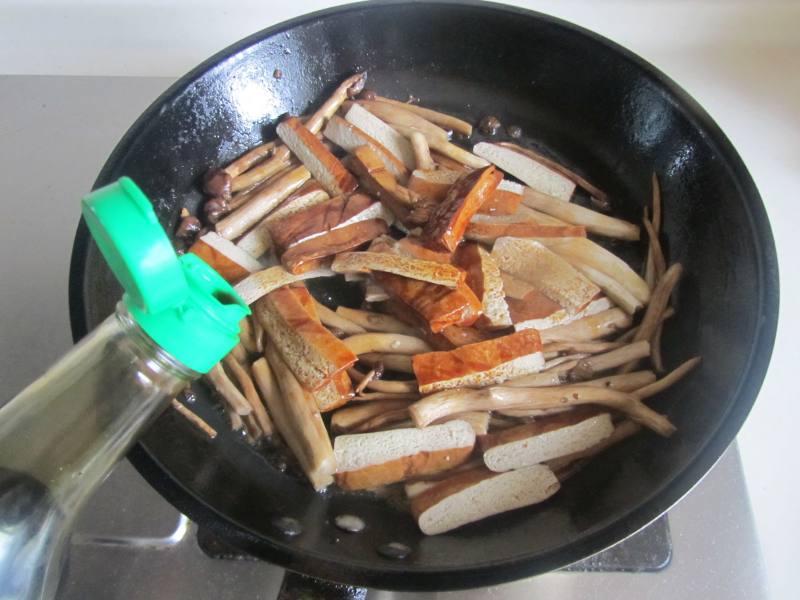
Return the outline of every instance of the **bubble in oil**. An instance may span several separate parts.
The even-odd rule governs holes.
[[[291,517],[283,516],[272,518],[272,525],[284,535],[290,537],[296,536],[302,533],[303,529],[299,521]]]
[[[406,558],[411,552],[410,547],[398,542],[391,542],[380,546],[377,549],[378,554],[386,558],[398,560]]]
[[[360,533],[365,527],[365,522],[361,518],[354,515],[346,514],[335,516],[335,525],[340,529],[352,533]]]

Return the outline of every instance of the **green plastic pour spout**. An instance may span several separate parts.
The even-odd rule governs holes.
[[[151,202],[132,180],[125,178],[85,196],[82,203],[83,216],[98,247],[125,292],[115,311],[37,380],[0,409],[0,598],[51,599],[57,589],[72,522],[83,504],[136,439],[182,389],[221,360],[238,341],[240,320],[251,312],[231,286],[199,258],[191,254],[178,257],[153,210]]]

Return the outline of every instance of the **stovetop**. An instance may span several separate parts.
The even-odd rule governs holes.
[[[22,182],[6,204],[0,239],[0,256],[15,258],[0,261],[3,292],[0,296],[0,384],[4,392],[0,402],[11,397],[70,347],[66,297],[69,254],[78,217],[77,199],[90,188],[98,170],[125,129],[172,80],[160,78],[82,77],[0,77],[0,147],[3,151],[0,172],[3,182]],[[441,600],[587,598],[613,596],[619,600],[646,598],[714,598],[758,600],[769,595],[738,453],[734,445],[709,475],[669,513],[669,535],[662,520],[613,549],[565,570],[507,584],[468,591],[418,594],[370,590],[370,600]],[[72,542],[68,570],[58,600],[159,600],[164,599],[229,600],[275,599],[283,574],[280,568],[260,561],[209,558],[198,546],[196,528],[152,490],[126,461],[118,466],[80,516]]]

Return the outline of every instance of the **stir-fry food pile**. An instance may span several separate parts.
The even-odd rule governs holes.
[[[700,360],[692,358],[665,375],[660,346],[662,326],[674,312],[670,299],[681,276],[681,264],[667,264],[659,239],[663,210],[656,176],[643,220],[648,249],[643,276],[595,240],[619,240],[621,244],[643,244],[639,225],[607,215],[609,196],[574,172],[540,154],[511,143],[479,142],[469,150],[450,141],[453,132],[468,140],[473,127],[462,119],[364,91],[365,74],[351,76],[310,116],[282,118],[275,139],[253,149],[206,178],[207,199],[200,218],[185,213],[177,235],[232,283],[254,312],[242,325],[241,344],[207,375],[234,427],[255,440],[268,435],[286,444],[313,488],[364,490],[402,484],[421,531],[434,535],[491,515],[544,501],[592,457],[644,429],[669,437],[676,427],[647,402],[691,371]],[[363,304],[357,308],[325,306],[312,296],[304,281],[338,276],[363,288]],[[210,427],[178,402],[178,409],[212,435]],[[575,203],[576,189],[591,202]]]

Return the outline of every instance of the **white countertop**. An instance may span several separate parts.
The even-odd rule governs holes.
[[[798,551],[800,488],[795,474],[800,470],[800,454],[788,444],[800,415],[800,402],[790,390],[794,366],[800,363],[800,320],[792,311],[800,302],[800,278],[788,262],[800,254],[800,202],[795,197],[800,189],[800,34],[800,2],[623,0],[512,2],[569,20],[604,35],[640,54],[674,79],[706,108],[738,149],[756,181],[770,216],[781,263],[781,317],[772,363],[759,399],[738,439],[773,596],[788,599],[795,590],[793,555]],[[114,3],[86,3],[79,0],[0,0],[0,75],[70,75],[179,76],[210,55],[238,39],[281,20],[335,4],[318,0],[296,0],[290,3],[236,0],[210,2],[121,0]],[[71,188],[87,190],[111,147],[98,146],[95,172],[77,174]],[[6,225],[13,225],[13,211],[6,210]],[[85,136],[92,138],[89,122]],[[10,149],[0,144],[0,153]]]

